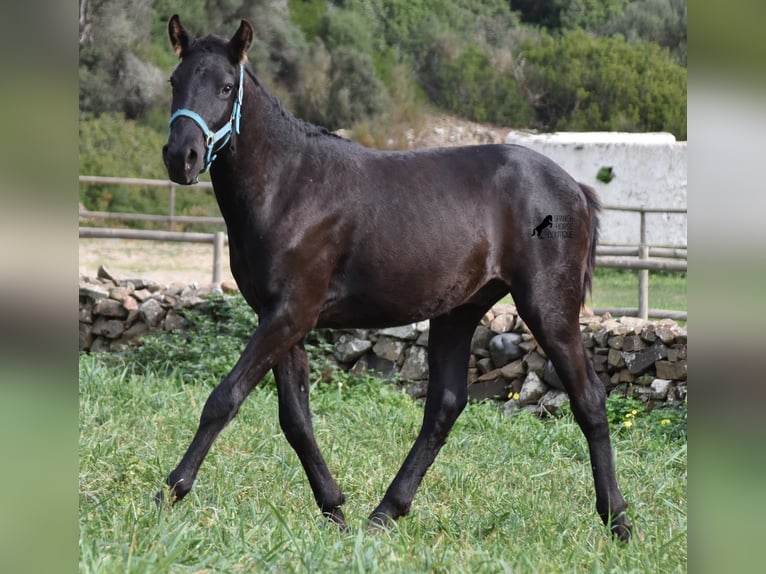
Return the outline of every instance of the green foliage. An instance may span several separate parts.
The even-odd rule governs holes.
[[[633,42],[654,43],[669,50],[674,60],[685,67],[687,58],[687,11],[686,0],[640,0],[632,2],[628,2],[623,12],[614,15],[605,27],[608,34],[620,34]]]
[[[469,45],[466,50],[453,59],[443,54],[434,54],[430,64],[430,81],[426,88],[436,104],[460,115],[477,121],[496,123],[503,125],[525,126],[534,121],[534,112],[522,93],[513,76],[509,71],[498,70],[492,63],[488,54],[475,45]]]
[[[666,440],[670,442],[687,442],[687,404],[661,406],[648,411],[645,404],[634,397],[626,397],[613,392],[607,399],[606,407],[609,424],[613,431],[627,435],[640,432],[650,435],[658,440]]]
[[[131,365],[134,372],[145,374],[151,372],[166,375],[177,373],[184,380],[201,380],[215,386],[230,371],[257,327],[258,318],[242,297],[228,297],[218,296],[207,299],[206,303],[192,311],[180,311],[189,326],[185,331],[162,332],[143,337],[139,346],[129,348],[122,360]]]
[[[533,94],[538,119],[546,130],[586,130],[669,131],[680,139],[686,139],[686,70],[673,63],[667,54],[654,45],[629,43],[619,36],[599,39],[581,30],[566,31],[559,37],[543,33],[538,41],[528,41],[524,51],[525,66],[524,73],[526,89]]]

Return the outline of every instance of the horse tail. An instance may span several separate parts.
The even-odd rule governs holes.
[[[588,230],[590,237],[590,243],[584,278],[583,291],[583,305],[587,295],[592,292],[592,286],[593,274],[595,266],[596,252],[599,236],[599,214],[601,210],[601,205],[596,191],[593,187],[577,182],[584,194],[587,204],[588,211],[590,216],[590,229]]]

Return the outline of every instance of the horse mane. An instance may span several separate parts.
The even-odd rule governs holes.
[[[249,62],[245,63],[245,70],[249,77],[251,78],[267,101],[271,109],[271,112],[282,117],[297,130],[303,135],[309,138],[313,138],[326,137],[342,141],[351,141],[337,134],[332,132],[326,127],[316,125],[312,123],[296,117],[288,110],[284,106],[280,99],[270,93],[259,79],[253,70]]]

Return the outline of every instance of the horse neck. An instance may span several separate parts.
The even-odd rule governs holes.
[[[231,148],[214,161],[210,170],[211,178],[220,209],[231,231],[233,223],[244,217],[248,219],[248,224],[252,226],[255,221],[248,215],[257,212],[262,213],[271,200],[274,193],[287,193],[279,184],[284,173],[291,171],[316,136],[325,136],[327,131],[297,119],[284,109],[281,103],[264,88],[257,79],[248,72],[245,76],[245,84],[240,124],[240,133],[233,136]]]
[[[297,119],[285,109],[277,98],[271,95],[255,77],[248,72],[245,76],[245,92],[243,98],[240,135],[235,136],[234,146],[236,151],[229,158],[235,162],[244,162],[243,168],[248,171],[254,170],[265,171],[264,176],[276,171],[308,145],[308,140],[314,135],[321,134],[322,130]]]

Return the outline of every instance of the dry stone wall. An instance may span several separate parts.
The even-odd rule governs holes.
[[[638,397],[651,408],[663,403],[685,401],[687,391],[687,330],[671,320],[650,322],[631,317],[585,316],[580,317],[581,337],[595,370],[607,391]],[[467,380],[469,397],[473,400],[501,400],[506,411],[527,410],[540,414],[555,413],[568,399],[552,364],[512,305],[498,304],[487,313],[473,335]],[[103,267],[96,278],[79,277],[79,349],[90,352],[119,351],[151,332],[185,329],[182,309],[194,309],[213,293],[213,289],[177,284],[164,287],[141,279],[115,279]],[[357,373],[372,372],[386,379],[401,381],[413,397],[424,397],[428,378],[427,351],[429,324],[425,322],[379,330],[337,330],[329,333],[332,349],[325,359],[338,368]]]

